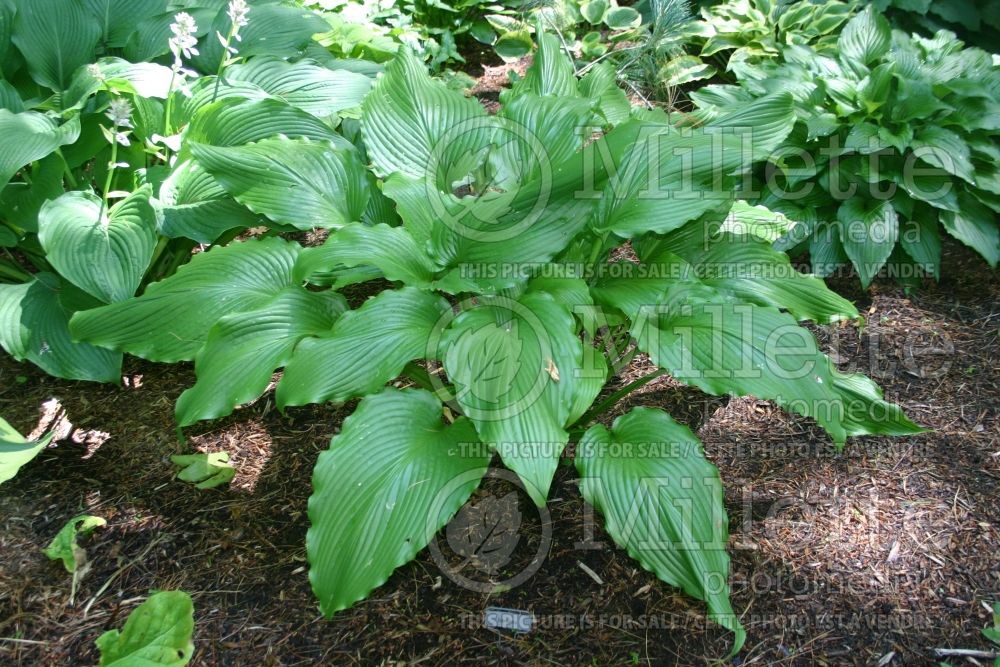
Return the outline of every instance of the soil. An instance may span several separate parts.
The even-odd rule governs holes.
[[[195,380],[190,365],[155,365],[128,358],[122,387],[60,381],[3,356],[0,363],[0,413],[23,433],[57,430],[57,440],[0,491],[0,665],[96,664],[95,638],[125,618],[153,589],[189,590],[196,604],[195,665],[426,664],[704,664],[724,658],[731,636],[704,619],[704,605],[661,582],[612,544],[581,499],[571,465],[560,467],[544,518],[521,493],[505,511],[517,542],[507,563],[467,563],[461,573],[478,582],[500,582],[528,568],[535,574],[510,590],[480,592],[458,584],[447,574],[461,559],[454,530],[442,531],[436,554],[426,549],[366,600],[326,621],[308,586],[304,545],[311,467],[353,406],[275,410],[271,393],[226,419],[186,430],[187,444],[178,441],[173,420],[173,401]],[[1000,475],[1000,281],[967,250],[950,245],[941,282],[909,295],[887,281],[863,294],[853,277],[834,284],[864,310],[866,326],[815,327],[820,339],[840,366],[870,373],[929,433],[907,438],[856,438],[840,453],[809,419],[789,416],[765,401],[713,398],[662,377],[616,408],[615,415],[636,404],[660,406],[697,430],[724,480],[731,533],[733,605],[748,630],[747,646],[731,664],[793,665],[936,664],[932,648],[991,649],[979,633],[990,619],[981,602],[1000,599],[1000,525],[996,517]],[[83,513],[103,516],[109,523],[84,542],[90,567],[71,603],[69,574],[40,552],[66,520]],[[170,454],[226,450],[239,473],[228,488],[202,491],[175,479]],[[481,623],[488,605],[534,613],[536,627],[525,635],[487,629]],[[474,500],[509,499],[512,485],[501,478],[488,480]],[[649,370],[640,356],[620,375],[619,385]]]

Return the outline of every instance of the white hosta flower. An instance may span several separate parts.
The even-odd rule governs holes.
[[[181,55],[189,60],[200,52],[196,48],[198,40],[196,36],[197,28],[195,19],[189,14],[184,11],[175,15],[175,21],[170,27],[173,34],[169,41],[170,48],[175,57],[175,67],[180,68]]]
[[[248,16],[250,8],[245,0],[231,0],[228,7],[228,14],[233,26],[234,33],[238,35],[239,28],[248,25]]]
[[[114,124],[114,128],[132,128],[131,116],[133,112],[132,106],[128,100],[124,98],[115,98],[111,101],[106,115]]]
[[[91,77],[96,79],[100,81],[104,81],[105,77],[103,72],[99,65],[95,64],[91,64],[87,66],[87,72]]]
[[[230,45],[230,40],[223,35],[219,32],[215,32],[220,43],[223,47],[227,54],[227,58],[234,57],[238,55],[238,49]],[[239,38],[238,34],[233,36]]]

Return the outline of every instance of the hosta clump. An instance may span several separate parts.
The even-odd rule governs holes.
[[[350,144],[334,130],[343,115],[355,115],[372,79],[351,69],[364,69],[364,64],[336,61],[311,39],[326,24],[293,2],[226,0],[191,2],[151,0],[0,0],[0,345],[14,358],[30,361],[54,377],[109,382],[120,382],[122,354],[71,340],[67,323],[74,312],[128,299],[190,259],[194,244],[225,243],[247,227],[336,226],[339,197],[324,180],[314,210],[298,199],[299,218],[273,222],[269,206],[257,207],[252,191],[233,196],[222,186],[235,187],[224,173],[216,180],[207,152],[283,135],[295,140],[306,136],[317,143],[281,161],[286,176],[305,163],[318,160],[332,169],[343,156],[319,144],[330,141],[342,148]],[[360,164],[346,163],[347,172],[361,179],[343,187],[368,188]],[[202,144],[203,162],[195,163],[186,139]],[[342,212],[340,223],[358,219],[353,208]]]
[[[181,426],[224,415],[264,394],[276,369],[285,368],[275,394],[279,407],[361,400],[315,466],[307,542],[311,583],[328,616],[362,599],[420,551],[471,495],[497,454],[537,505],[544,505],[563,450],[573,435],[583,496],[603,512],[610,536],[658,577],[707,602],[709,616],[735,633],[737,650],[745,635],[728,597],[727,525],[719,476],[693,434],[661,410],[636,409],[607,426],[596,420],[607,406],[591,407],[609,379],[609,364],[595,339],[632,339],[660,368],[710,394],[753,394],[817,420],[838,444],[864,433],[907,434],[919,431],[865,376],[838,373],[799,320],[826,322],[857,317],[856,309],[815,279],[792,271],[787,257],[754,237],[715,230],[743,228],[727,216],[740,173],[783,141],[795,122],[788,95],[767,96],[695,130],[676,130],[661,112],[630,111],[610,69],[597,67],[579,81],[555,38],[544,36],[533,66],[502,98],[499,114],[488,116],[478,103],[430,79],[418,59],[405,51],[389,65],[362,105],[360,132],[346,132],[353,139],[262,137],[205,143],[214,133],[190,128],[192,169],[205,169],[231,197],[272,220],[303,228],[325,219],[331,235],[321,247],[306,248],[274,236],[205,251],[141,296],[74,315],[71,331],[79,340],[158,361],[194,360],[198,381],[176,404]],[[352,310],[338,290],[373,280],[375,295]],[[611,254],[630,241],[640,261],[609,263]],[[643,443],[645,455],[621,456],[622,444]],[[239,107],[220,104],[215,110],[222,118]]]
[[[738,72],[744,63],[755,64],[761,60],[777,57],[785,47],[793,45],[810,46],[823,55],[835,55],[837,50],[837,30],[857,8],[857,3],[828,0],[821,2],[788,2],[780,0],[731,0],[700,9],[700,19],[689,23],[682,35],[696,55],[683,55],[674,59],[661,72],[665,85],[678,85],[710,78],[720,72]]]
[[[827,275],[849,260],[865,286],[883,269],[904,280],[940,274],[941,229],[975,250],[994,268],[1000,259],[1000,233],[996,224],[1000,205],[1000,69],[996,57],[976,48],[964,48],[951,32],[939,32],[932,40],[891,30],[887,21],[870,7],[847,22],[837,36],[837,53],[826,53],[814,47],[789,42],[758,58],[729,61],[739,85],[712,85],[691,93],[703,121],[777,91],[788,91],[796,100],[797,125],[758,177],[749,196],[801,223],[777,247],[809,249],[816,274]]]

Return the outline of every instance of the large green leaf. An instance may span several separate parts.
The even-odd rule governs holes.
[[[186,130],[186,141],[217,146],[239,146],[282,135],[289,138],[306,138],[316,141],[329,141],[340,147],[347,148],[351,144],[327,124],[316,117],[277,99],[248,100],[236,97],[222,99],[199,109]]]
[[[31,76],[39,85],[58,91],[68,89],[74,70],[93,61],[96,47],[101,35],[101,28],[97,20],[84,4],[83,0],[16,0],[17,10],[14,23],[13,41],[24,56]]]
[[[537,35],[538,47],[531,65],[520,80],[508,91],[501,92],[501,100],[506,103],[524,94],[531,94],[537,96],[575,97],[579,96],[573,61],[563,52],[560,38],[554,35],[538,31]]]
[[[478,161],[479,155],[489,142],[493,132],[493,123],[477,100],[465,97],[462,93],[430,78],[424,65],[407,48],[403,47],[363,102],[362,129],[368,154],[378,175],[384,178],[397,172],[419,179],[429,178],[443,189],[450,191],[450,184],[468,174]]]
[[[745,301],[787,310],[798,319],[827,323],[859,317],[858,311],[852,304],[828,288],[822,280],[796,271],[785,253],[774,250],[770,244],[748,235],[727,233],[713,234],[708,227],[696,222],[669,235],[654,246],[640,249],[639,254],[646,264],[656,264],[660,275],[669,275],[672,268],[670,255],[662,256],[663,251],[674,252],[692,265],[701,282],[718,290],[728,292]]]
[[[120,381],[122,355],[87,344],[73,342],[68,327],[70,319],[81,296],[88,298],[71,285],[61,282],[58,276],[48,273],[38,273],[31,282],[18,285],[0,285],[0,344],[14,359],[31,361],[52,376],[68,379],[85,380],[116,383]]]
[[[997,214],[972,197],[964,193],[959,196],[960,212],[942,211],[940,218],[943,226],[948,233],[976,251],[995,268],[1000,261],[1000,228],[998,228]]]
[[[755,157],[768,153],[783,141],[795,124],[791,97],[783,94],[761,98],[739,111],[717,119],[709,127],[678,130],[664,124],[634,121],[619,126],[594,146],[612,176],[603,193],[597,218],[598,230],[610,230],[621,236],[630,237],[646,232],[667,233],[734,198],[735,174],[749,167]]]
[[[594,117],[594,104],[590,99],[547,96],[543,97],[530,93],[523,93],[505,104],[498,115],[497,146],[491,154],[491,159],[499,163],[500,170],[497,186],[505,190],[515,188],[521,183],[546,176],[555,168],[563,164],[583,145]]]
[[[610,431],[604,425],[596,425],[586,432],[577,446],[575,462],[582,480],[580,492],[604,517],[606,530],[615,542],[660,579],[707,603],[710,618],[735,633],[732,655],[739,651],[747,635],[729,601],[729,559],[726,549],[729,531],[722,484],[716,467],[705,458],[701,444],[688,428],[676,422],[664,412],[648,408],[637,408],[615,420]]]
[[[62,98],[64,106],[68,108],[80,108],[95,93],[101,90],[107,90],[119,94],[128,94],[139,97],[166,99],[171,89],[171,84],[174,80],[174,74],[170,68],[154,63],[133,63],[117,58],[103,58],[94,64],[100,71],[99,78],[89,67],[78,70],[74,76],[71,85]]]
[[[30,182],[15,181],[0,191],[0,209],[6,222],[29,232],[38,232],[38,212],[46,202],[57,198],[64,193],[63,177],[67,170],[66,162],[60,154],[53,153],[32,164],[30,172]]]
[[[863,286],[867,287],[885,264],[897,242],[899,231],[898,216],[890,201],[869,199],[857,196],[843,202],[838,210],[837,215],[840,237],[845,251],[857,270]]]
[[[338,403],[376,392],[386,383],[399,375],[407,363],[415,359],[427,357],[435,327],[447,322],[448,303],[436,295],[408,287],[399,290],[385,291],[364,303],[359,309],[344,313],[325,337],[305,339],[297,346],[277,388],[276,403],[281,407],[332,401]]]
[[[662,291],[663,282],[650,281],[647,289],[635,280],[615,278],[602,281],[592,290],[599,303],[623,310],[632,320],[631,330],[639,349],[649,354],[654,363],[670,372],[674,378],[714,395],[753,395],[759,398],[773,400],[786,409],[815,419],[839,445],[865,427],[871,432],[884,433],[889,430],[898,435],[917,433],[922,430],[903,418],[897,426],[885,423],[885,415],[892,413],[891,406],[869,392],[847,395],[838,388],[830,360],[820,352],[812,334],[797,324],[795,318],[774,308],[753,305],[729,299],[698,283],[675,281]]]
[[[61,125],[50,117],[34,112],[27,112],[15,114],[5,109],[0,109],[0,134],[3,138],[0,148],[0,188],[6,185],[18,170],[29,163],[42,159],[55,151],[61,146],[75,142],[80,135],[80,125],[79,118],[75,117]]]
[[[131,62],[140,62],[150,60],[169,53],[169,40],[172,36],[171,25],[175,22],[176,10],[147,17],[135,24],[134,30],[127,40],[124,51],[124,57]],[[199,29],[197,35],[205,35],[208,31],[213,19],[219,12],[218,3],[205,2],[199,6],[192,2],[185,2],[185,11],[193,17]],[[217,57],[208,71],[215,71],[220,61]],[[221,29],[228,30],[228,26]]]
[[[189,595],[182,591],[162,591],[154,594],[130,614],[122,630],[108,630],[95,641],[102,656],[98,667],[183,667],[189,663],[194,653],[194,646],[191,640],[194,632],[193,604]]]
[[[10,480],[17,474],[20,469],[34,458],[48,445],[52,438],[51,433],[36,441],[28,441],[4,419],[0,418],[0,484]]]
[[[225,315],[260,308],[292,284],[292,269],[300,251],[299,245],[276,238],[266,238],[217,248],[196,255],[173,276],[149,286],[143,295],[126,301],[79,313],[73,319],[72,328],[75,338],[101,346],[126,352],[152,361],[173,362],[192,359],[207,340],[211,327]]]
[[[170,238],[189,238],[200,243],[213,244],[225,231],[264,224],[267,220],[255,214],[234,200],[200,164],[190,159],[177,164],[174,170],[161,186],[159,199],[160,207],[159,233]]]
[[[844,27],[838,40],[838,46],[841,57],[850,67],[856,68],[867,65],[887,54],[891,44],[891,30],[887,20],[869,4],[866,9],[853,17]]]
[[[313,473],[313,493],[309,500],[310,527],[306,539],[312,587],[327,617],[367,596],[373,589],[383,584],[397,567],[413,559],[469,498],[487,470],[490,457],[485,447],[479,446],[471,421],[461,417],[448,427],[442,424],[442,405],[433,395],[423,390],[388,390],[363,400],[354,413],[344,421],[341,433],[332,439],[329,450],[321,453]]]
[[[297,343],[306,336],[317,335],[330,331],[335,321],[348,308],[345,299],[335,292],[311,292],[297,286],[284,289],[273,300],[257,309],[238,312],[221,318],[210,330],[205,346],[198,352],[195,364],[198,382],[179,397],[176,407],[176,417],[180,426],[187,426],[204,419],[212,419],[230,414],[236,406],[258,399],[269,385],[274,371],[288,362]]]
[[[465,415],[474,422],[482,441],[497,449],[507,466],[519,475],[528,493],[538,506],[544,505],[562,450],[568,439],[567,427],[574,423],[599,393],[605,379],[603,367],[585,368],[584,351],[573,315],[546,292],[528,293],[517,300],[502,298],[490,300],[457,316],[442,340],[442,355],[448,378],[455,386],[456,400]]]
[[[85,0],[85,4],[98,21],[102,32],[102,40],[105,46],[113,48],[123,48],[126,44],[128,39],[140,21],[154,15],[164,12],[167,4],[166,0]]]
[[[968,144],[956,133],[938,126],[931,125],[918,131],[910,145],[916,156],[971,184],[975,184],[974,166],[971,161],[971,152]]]
[[[354,149],[337,146],[329,142],[313,142],[306,139],[294,140],[278,137],[243,146],[221,147],[198,144],[191,145],[194,157],[236,200],[254,212],[268,217],[273,221],[305,230],[316,228],[337,228],[361,218],[370,196],[364,169]]]
[[[323,246],[304,250],[296,266],[296,277],[305,281],[317,273],[361,266],[375,266],[387,280],[400,281],[410,286],[429,287],[433,279],[436,268],[426,253],[421,250],[406,229],[380,224],[370,226],[359,223],[352,223],[332,233]],[[347,284],[339,281],[336,286]]]
[[[145,187],[131,194],[107,211],[99,197],[88,192],[68,192],[58,199],[47,202],[39,213],[39,239],[49,262],[62,276],[105,303],[124,301],[134,295],[151,260],[157,244],[155,213],[150,203],[150,189]]]
[[[291,63],[275,58],[253,58],[246,64],[234,66],[227,70],[225,75],[226,81],[249,83],[257,86],[272,96],[317,117],[324,118],[344,110],[359,107],[372,85],[371,79],[361,74],[345,70],[332,70],[303,61]]]
[[[290,58],[303,51],[312,41],[312,35],[329,30],[329,26],[318,13],[294,3],[267,3],[253,2],[248,17],[249,23],[240,30],[241,40],[233,45],[239,50],[239,55],[245,58],[267,56]],[[219,8],[214,18],[198,22],[207,33],[199,45],[200,54],[193,59],[193,64],[202,71],[215,71],[224,54],[222,46],[215,33],[227,34],[231,24],[227,11],[227,3],[210,1],[196,3]]]

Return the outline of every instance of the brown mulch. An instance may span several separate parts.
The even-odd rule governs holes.
[[[350,408],[316,406],[277,413],[270,394],[231,417],[187,430],[188,444],[179,444],[173,421],[173,401],[194,380],[190,365],[154,365],[129,358],[123,388],[61,381],[5,357],[0,360],[0,413],[24,433],[56,428],[60,438],[0,491],[0,665],[95,665],[94,638],[116,626],[155,588],[189,590],[196,604],[196,665],[424,664],[705,664],[728,653],[729,634],[704,620],[703,604],[658,581],[611,543],[580,498],[571,466],[560,467],[545,518],[521,497],[517,547],[493,581],[527,568],[547,533],[552,541],[532,578],[506,592],[479,593],[454,583],[427,549],[363,602],[329,620],[322,619],[308,584],[304,545],[311,467]],[[980,631],[989,621],[981,602],[1000,599],[1000,527],[997,517],[1000,477],[1000,281],[968,252],[951,246],[942,282],[910,295],[891,283],[878,283],[868,295],[851,278],[835,284],[865,312],[867,326],[816,327],[816,332],[840,366],[870,373],[915,420],[934,431],[913,438],[854,438],[840,454],[812,421],[787,415],[765,401],[712,398],[662,377],[616,408],[616,414],[636,404],[661,406],[698,430],[725,483],[731,533],[733,605],[749,631],[746,647],[734,664],[864,665],[889,657],[888,665],[936,664],[930,649],[942,647],[990,650]],[[99,514],[109,522],[85,543],[91,567],[70,604],[70,575],[40,552],[65,521],[80,513]],[[229,488],[202,492],[174,479],[168,456],[195,449],[228,451],[239,473]],[[538,627],[523,636],[483,629],[482,612],[491,605],[532,611]],[[475,500],[510,492],[503,479],[489,480]],[[646,371],[639,357],[620,378],[622,384]],[[449,565],[449,532],[437,541]],[[467,573],[491,580],[473,567]]]

